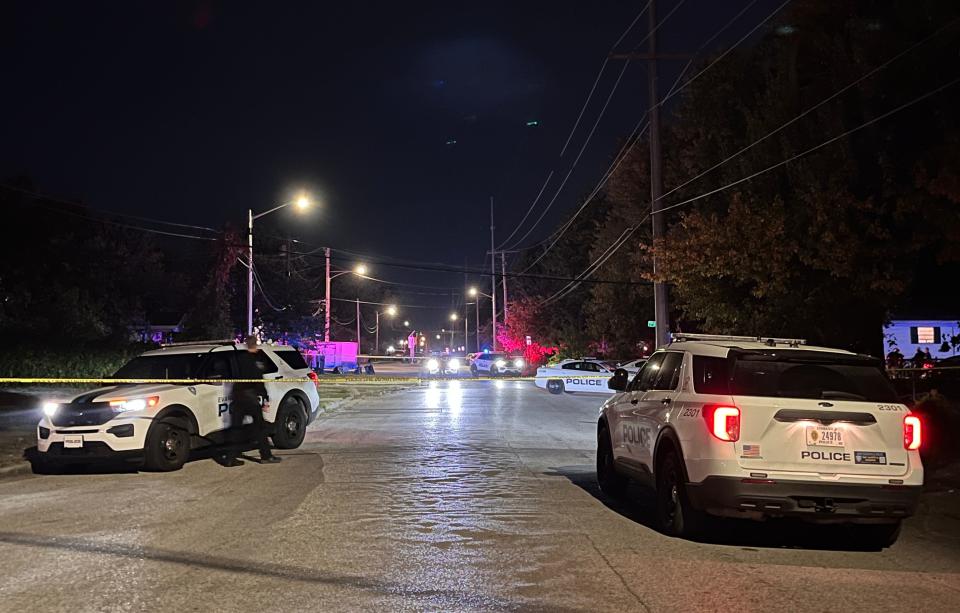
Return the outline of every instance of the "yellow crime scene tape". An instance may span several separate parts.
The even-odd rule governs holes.
[[[269,379],[119,379],[97,378],[13,377],[0,377],[0,384],[86,384],[109,385],[144,384],[192,385],[208,384],[217,385],[225,383],[265,383],[269,384],[294,383],[314,383],[318,385],[333,384],[372,384],[413,383],[439,381],[533,381],[539,379],[559,378],[555,376],[537,376],[518,377],[500,376],[496,377],[450,376],[418,377],[397,377],[357,375],[324,375],[315,381],[309,378]],[[606,378],[611,375],[593,374],[588,378]]]

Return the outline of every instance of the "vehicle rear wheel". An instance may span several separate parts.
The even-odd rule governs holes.
[[[563,381],[554,379],[552,379],[547,381],[546,387],[548,391],[552,394],[562,394],[564,391],[564,386]]]
[[[478,377],[479,376],[479,372],[476,366],[477,365],[471,365],[470,371],[472,376],[474,377]]]
[[[190,450],[190,436],[188,428],[182,420],[174,418],[166,418],[153,424],[148,433],[144,453],[144,468],[153,471],[165,472],[179,470],[189,458]]]
[[[856,545],[860,548],[871,550],[880,550],[891,546],[897,541],[901,531],[901,521],[888,524],[874,524],[858,525],[852,526],[853,530],[851,535]]]
[[[603,426],[598,430],[597,447],[596,468],[598,485],[605,494],[615,498],[621,497],[625,492],[627,485],[627,479],[622,475],[616,472],[610,436],[607,427]]]
[[[301,402],[297,398],[288,396],[282,401],[276,417],[272,439],[274,446],[279,449],[295,449],[301,445],[305,437],[306,421],[306,413]]]
[[[694,538],[701,533],[706,515],[692,507],[687,496],[683,468],[680,457],[674,449],[669,448],[662,453],[656,468],[656,509],[661,530],[668,535],[689,538]]]

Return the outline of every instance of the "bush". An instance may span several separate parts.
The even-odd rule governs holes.
[[[110,375],[133,357],[153,347],[152,345],[132,344],[120,346],[90,346],[58,347],[45,346],[15,347],[5,348],[0,355],[0,377],[11,378],[100,378]]]

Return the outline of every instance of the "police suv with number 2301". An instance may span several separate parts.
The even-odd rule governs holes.
[[[841,350],[806,346],[802,340],[688,334],[675,337],[670,345],[655,352],[635,377],[620,369],[609,382],[615,393],[600,409],[598,427],[597,471],[600,487],[611,496],[621,494],[629,478],[648,482],[656,492],[657,517],[664,533],[693,537],[703,530],[708,515],[755,519],[791,517],[818,523],[850,523],[849,535],[868,548],[890,546],[899,535],[901,521],[914,513],[924,480],[919,450],[922,438],[921,422],[898,399],[878,359]]]

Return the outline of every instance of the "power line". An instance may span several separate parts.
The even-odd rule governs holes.
[[[647,216],[637,224],[628,229],[632,233],[653,214],[657,214],[686,205],[752,179],[758,176],[794,161],[886,118],[896,113],[922,101],[960,82],[960,76],[951,80],[884,113],[806,150],[728,184],[700,195],[666,207],[661,208]],[[622,247],[629,235],[624,238],[623,234],[605,251],[602,256],[589,265],[569,286],[575,283],[577,284],[564,293],[567,288],[563,288],[555,294],[541,302],[541,306],[545,305],[568,294],[586,280],[579,277],[589,277]]]
[[[52,202],[57,202],[76,207],[82,207],[88,210],[98,212],[105,215],[142,221],[158,224],[191,229],[196,229],[220,234],[221,232],[215,229],[209,227],[165,221],[151,218],[123,213],[119,213],[96,208],[83,203],[72,201],[12,185],[4,183],[0,183],[0,187],[12,191],[21,193]]]
[[[571,217],[560,229],[550,244],[524,271],[528,271],[544,258],[573,224],[573,222],[590,203],[599,190],[609,179],[634,147],[640,142],[639,133],[630,146],[619,159],[615,158],[597,184],[596,188]],[[758,29],[788,4],[790,0],[786,0],[716,59],[678,88],[677,85],[686,73],[689,63],[681,72],[667,94],[656,106],[661,106],[668,100],[682,91],[695,80],[704,74],[720,60],[753,34]],[[698,53],[736,22],[757,0],[753,1],[734,16],[697,49]],[[655,32],[677,9],[675,6],[651,32]],[[647,109],[637,123],[638,127],[650,113],[651,109]],[[649,39],[649,34],[643,40]],[[539,246],[534,244],[531,248]]]
[[[929,41],[945,30],[957,23],[960,19],[954,19],[932,33],[863,75],[837,91],[760,138],[749,144],[662,195],[661,199],[679,190],[739,156],[798,121],[823,105],[835,99],[847,91],[873,76],[890,65]]]

